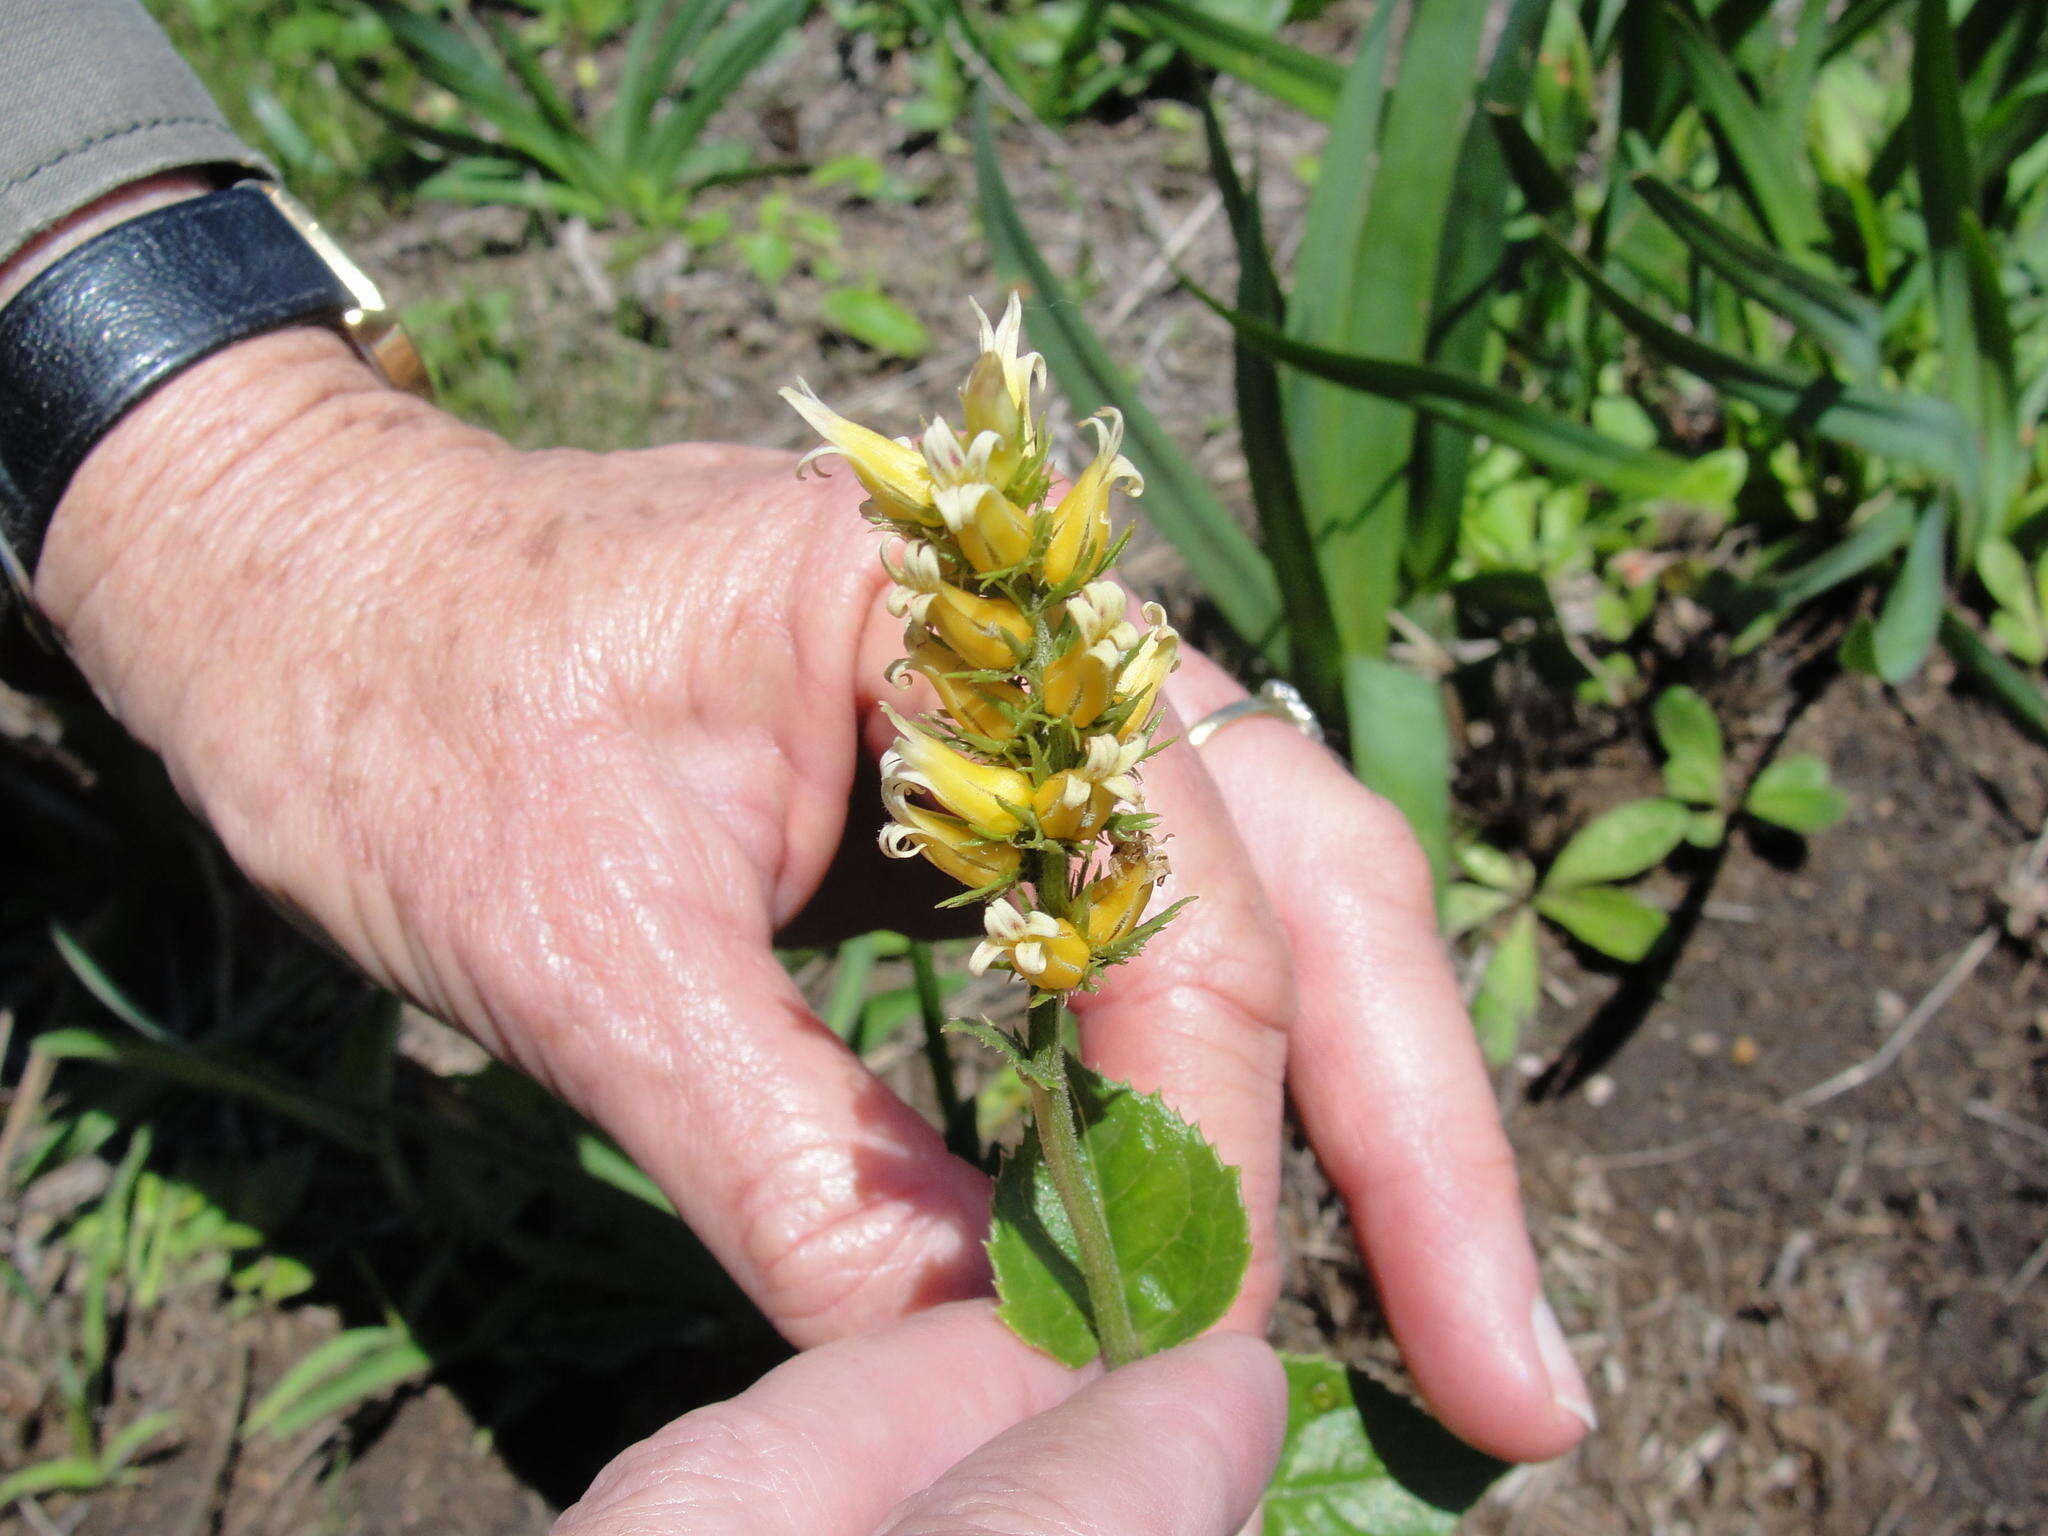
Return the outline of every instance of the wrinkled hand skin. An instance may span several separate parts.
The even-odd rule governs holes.
[[[699,444],[623,454],[523,453],[379,384],[335,336],[301,329],[242,343],[180,376],[126,418],[82,466],[50,531],[35,595],[88,676],[259,885],[323,930],[373,976],[476,1035],[614,1134],[791,1340],[805,1346],[878,1328],[935,1303],[984,1293],[987,1186],[812,1016],[771,953],[771,938],[810,898],[844,840],[870,843],[880,808],[848,808],[856,768],[889,740],[876,706],[901,630],[881,609],[878,546],[849,475],[798,482],[787,454]],[[1539,1288],[1508,1152],[1432,918],[1426,871],[1398,816],[1287,727],[1262,719],[1221,731],[1200,754],[1176,744],[1148,765],[1148,795],[1173,837],[1174,896],[1201,898],[1143,955],[1080,1004],[1084,1052],[1101,1070],[1162,1091],[1243,1170],[1257,1257],[1229,1326],[1259,1329],[1278,1287],[1274,1229],[1284,1084],[1354,1219],[1389,1313],[1424,1392],[1452,1427],[1486,1449],[1520,1459],[1559,1454],[1584,1433],[1583,1392],[1560,1337],[1531,1324]],[[1190,719],[1242,694],[1213,664],[1192,656],[1174,681],[1175,705]]]

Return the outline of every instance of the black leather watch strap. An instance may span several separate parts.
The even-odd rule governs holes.
[[[131,407],[175,374],[237,340],[300,322],[337,323],[355,302],[347,287],[287,217],[256,187],[243,185],[141,214],[83,244],[38,275],[0,313],[0,532],[20,579],[32,577],[47,527],[76,469],[93,447]]]

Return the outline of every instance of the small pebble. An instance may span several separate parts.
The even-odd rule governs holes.
[[[1603,1106],[1613,1098],[1617,1087],[1609,1075],[1602,1073],[1589,1078],[1584,1087],[1584,1097],[1589,1106],[1596,1108]]]
[[[1760,1051],[1756,1041],[1751,1037],[1745,1035],[1737,1038],[1732,1044],[1730,1050],[1730,1061],[1739,1068],[1753,1066],[1759,1057]]]
[[[1705,1030],[1696,1032],[1689,1037],[1687,1045],[1693,1055],[1703,1058],[1711,1057],[1719,1053],[1722,1041],[1717,1033]]]

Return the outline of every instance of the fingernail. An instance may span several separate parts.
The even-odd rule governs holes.
[[[1532,1305],[1532,1326],[1539,1352],[1550,1383],[1554,1402],[1584,1422],[1589,1430],[1597,1429],[1598,1423],[1585,1380],[1573,1356],[1558,1317],[1545,1296],[1539,1292]]]

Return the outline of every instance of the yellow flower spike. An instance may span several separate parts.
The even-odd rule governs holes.
[[[946,526],[954,535],[968,561],[978,573],[1013,567],[1024,561],[1032,548],[1032,519],[991,484],[981,483],[941,488],[935,494],[935,503]]]
[[[798,476],[819,457],[836,454],[844,458],[881,513],[899,522],[931,527],[941,523],[932,501],[933,484],[927,465],[916,446],[890,439],[845,418],[824,404],[801,379],[795,388],[784,388],[778,392],[827,442],[805,454],[799,461]]]
[[[1089,884],[1082,895],[1086,938],[1097,951],[1121,940],[1138,926],[1156,885],[1166,872],[1165,860],[1147,840],[1120,847],[1107,872]]]
[[[1022,690],[1007,682],[977,680],[957,675],[972,670],[961,657],[936,641],[928,641],[914,649],[902,663],[926,677],[938,693],[943,707],[958,725],[976,735],[1005,743],[1015,737],[1020,729],[1019,715],[1029,706],[1029,698]]]
[[[1010,844],[979,838],[965,821],[909,803],[900,785],[887,803],[894,822],[882,829],[879,840],[882,852],[890,858],[905,859],[921,855],[939,870],[972,889],[1018,878],[1022,853]]]
[[[1095,430],[1098,446],[1096,457],[1075,480],[1052,513],[1052,532],[1042,568],[1047,582],[1058,588],[1107,554],[1111,541],[1109,495],[1115,484],[1124,483],[1132,497],[1142,495],[1144,482],[1137,468],[1119,452],[1124,431],[1121,413],[1113,408],[1107,408],[1083,424]]]
[[[1030,650],[1033,638],[1032,624],[1015,605],[1001,598],[984,598],[944,581],[938,549],[925,541],[909,540],[905,544],[900,565],[890,565],[885,554],[884,565],[896,584],[888,599],[889,612],[935,633],[972,668],[980,670],[1009,670]]]
[[[901,734],[882,762],[885,799],[892,794],[900,798],[906,787],[915,787],[929,793],[948,811],[964,819],[977,833],[997,840],[1023,828],[1021,811],[1033,802],[1030,777],[1013,768],[980,762],[906,721],[885,703],[882,709]]]
[[[986,937],[970,956],[969,969],[976,975],[984,974],[992,965],[1004,964],[1043,992],[1069,991],[1085,980],[1091,955],[1087,939],[1069,922],[1038,910],[1025,915],[1007,901],[995,901],[985,910]]]
[[[1146,604],[1144,614],[1151,627],[1118,674],[1115,689],[1117,703],[1130,702],[1129,712],[1117,729],[1118,737],[1128,739],[1144,729],[1155,709],[1160,691],[1168,675],[1177,668],[1179,638],[1176,630],[1165,622],[1164,611],[1156,604]]]
[[[1093,722],[1113,700],[1112,685],[1123,655],[1107,638],[1090,646],[1074,645],[1044,669],[1042,705],[1047,712],[1066,719],[1073,725],[1084,728]]]

